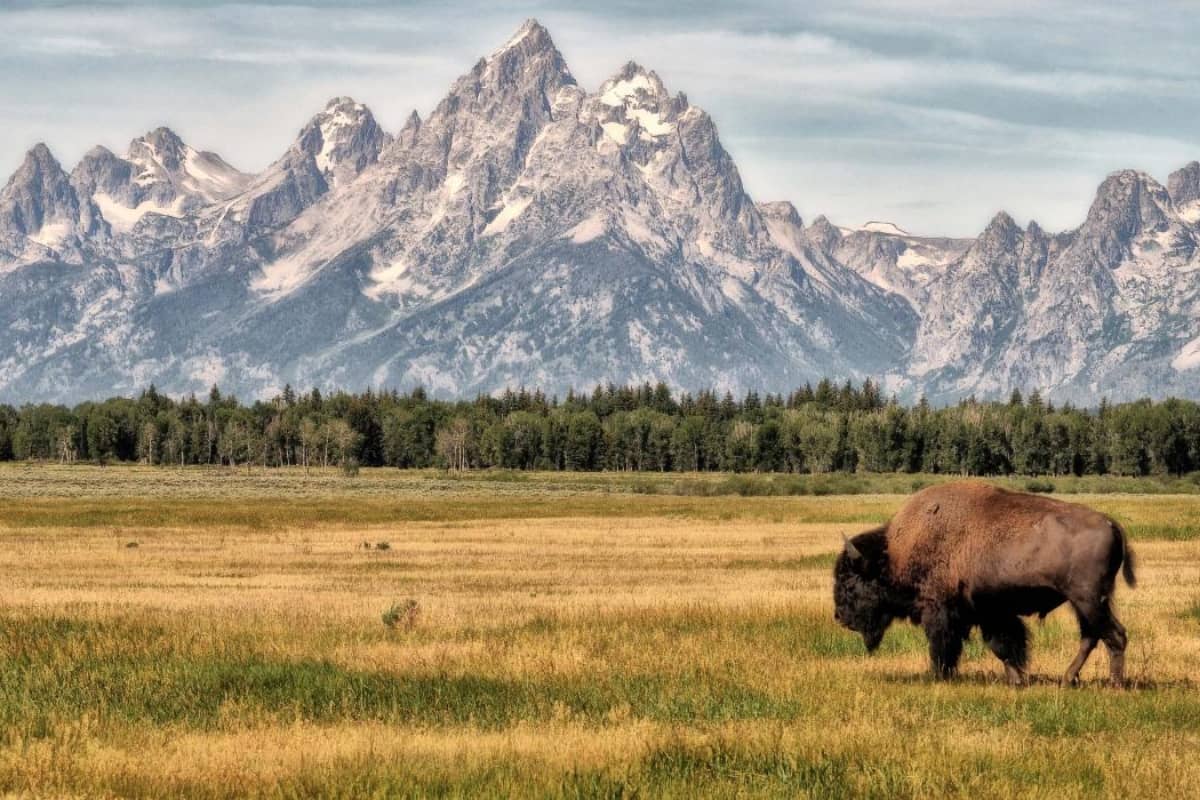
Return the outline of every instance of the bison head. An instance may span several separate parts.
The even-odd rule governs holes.
[[[841,625],[862,635],[869,653],[879,646],[887,629],[900,611],[895,606],[890,589],[886,537],[883,528],[848,538],[835,564],[834,581],[835,618]]]

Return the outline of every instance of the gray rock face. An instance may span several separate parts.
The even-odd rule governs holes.
[[[916,237],[887,222],[842,229],[820,216],[807,226],[789,202],[754,203],[711,118],[649,70],[629,62],[592,93],[578,86],[546,30],[532,20],[459,79],[426,119],[414,112],[394,138],[383,132],[365,105],[337,97],[307,123],[282,157],[258,175],[246,176],[162,128],[134,141],[124,157],[96,147],[67,175],[43,146],[34,150],[0,195],[0,400],[73,399],[135,390],[152,381],[169,392],[203,391],[214,382],[244,397],[271,394],[288,382],[302,386],[421,385],[454,396],[524,383],[559,391],[603,381],[665,380],[677,386],[782,390],[819,378],[881,378],[889,389],[948,402],[967,393],[1002,395],[1015,385],[1078,401],[1169,392],[1196,395],[1200,384],[1200,228],[1200,164],[1173,173],[1166,189],[1140,173],[1118,172],[1104,182],[1081,228],[1055,236],[1000,213],[976,240]]]
[[[1190,222],[1200,222],[1200,162],[1192,161],[1188,165],[1170,174],[1168,182],[1168,193],[1179,212]]]
[[[1011,387],[1048,389],[1054,398],[1094,404],[1101,395],[1122,398],[1200,394],[1200,327],[1198,230],[1165,188],[1145,174],[1124,170],[1108,177],[1101,185],[1084,222],[1077,230],[1050,237],[1033,223],[1023,232],[1005,215],[998,216],[967,253],[930,284],[919,334],[904,378],[936,399],[948,400],[968,392],[997,397]],[[1186,197],[1186,168],[1174,178],[1179,196]]]
[[[74,190],[66,173],[44,144],[39,144],[28,152],[23,163],[0,192],[0,269],[4,261],[59,259],[75,262],[80,258],[84,237],[104,238],[107,231],[94,206],[86,200],[82,202]]]

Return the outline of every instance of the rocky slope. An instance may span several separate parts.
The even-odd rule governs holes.
[[[1109,177],[1080,229],[1054,236],[1000,214],[976,240],[920,238],[884,222],[842,229],[821,217],[806,226],[789,202],[754,203],[708,115],[638,64],[627,64],[592,93],[578,85],[545,29],[531,20],[500,48],[474,65],[424,120],[415,112],[393,137],[383,131],[363,104],[337,97],[305,125],[284,155],[258,175],[246,175],[162,129],[134,141],[123,158],[97,147],[68,176],[43,145],[33,149],[0,198],[0,399],[67,399],[133,391],[152,381],[170,392],[200,391],[215,382],[242,395],[269,395],[287,382],[303,386],[423,385],[447,395],[525,384],[557,390],[603,381],[663,380],[680,387],[784,389],[820,377],[880,378],[897,391],[945,399],[1038,386],[1054,395],[1092,403],[1098,391],[1117,397],[1200,389],[1196,256],[1200,202],[1200,164],[1173,174],[1166,189],[1138,172]]]

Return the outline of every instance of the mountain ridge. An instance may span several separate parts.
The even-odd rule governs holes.
[[[337,96],[305,124],[284,154],[260,173],[248,176],[162,127],[132,141],[124,157],[95,147],[68,174],[43,144],[34,148],[0,193],[0,341],[0,394],[23,399],[71,399],[135,389],[152,381],[167,392],[201,391],[214,382],[242,395],[267,396],[286,384],[328,386],[424,385],[447,396],[535,383],[550,388],[661,379],[680,388],[783,389],[821,378],[876,378],[890,391],[948,402],[971,393],[997,397],[1017,387],[1072,401],[1166,393],[1200,395],[1200,271],[1200,163],[1186,164],[1163,183],[1126,169],[1106,177],[1079,228],[1054,235],[999,212],[976,239],[913,236],[891,221],[840,229],[820,215],[806,226],[791,202],[752,200],[710,116],[641,65],[628,61],[592,93],[579,86],[545,28],[530,19],[502,46],[476,62],[424,119],[416,110],[395,134],[382,130],[365,104]]]

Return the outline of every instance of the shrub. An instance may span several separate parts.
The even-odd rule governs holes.
[[[1030,479],[1025,484],[1025,489],[1030,492],[1039,493],[1050,493],[1055,491],[1055,486],[1050,480],[1036,479]]]
[[[421,610],[419,602],[413,598],[409,598],[404,601],[393,603],[381,616],[382,621],[386,627],[392,629],[401,628],[405,630],[410,630],[415,626]]]

